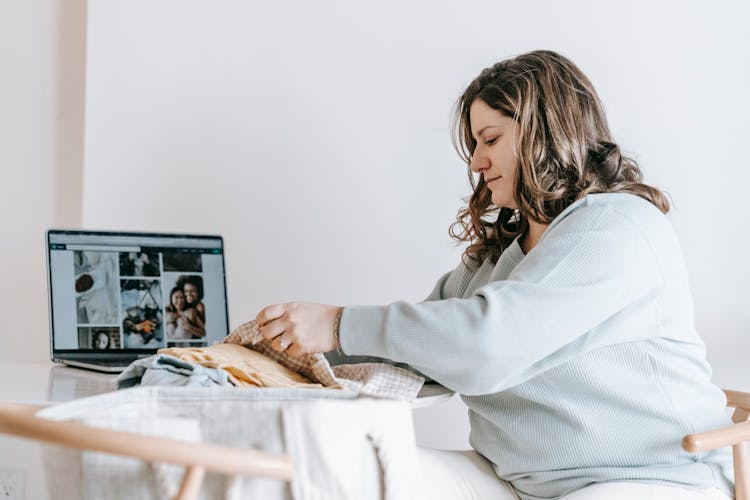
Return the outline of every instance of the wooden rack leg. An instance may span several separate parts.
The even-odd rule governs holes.
[[[733,456],[735,476],[735,495],[736,500],[750,500],[750,491],[748,491],[750,484],[747,483],[747,480],[750,476],[750,456],[745,442],[741,442],[733,445]]]
[[[205,473],[205,469],[200,466],[191,466],[187,467],[178,493],[174,500],[194,500],[197,498]]]

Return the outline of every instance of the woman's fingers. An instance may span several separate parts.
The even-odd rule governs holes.
[[[282,320],[273,320],[260,327],[261,335],[267,340],[272,340],[277,339],[286,331],[287,327],[286,323]]]
[[[271,343],[272,348],[278,351],[283,351],[287,350],[294,345],[290,340],[285,337],[285,335],[281,334],[273,339]]]
[[[300,356],[300,355],[304,354],[304,352],[300,346],[296,343],[292,343],[286,350],[286,352],[289,356],[296,357]]]
[[[261,310],[256,317],[256,321],[258,325],[262,327],[271,321],[281,318],[285,313],[286,308],[284,304],[275,304],[266,307]]]
[[[278,351],[285,351],[288,355],[293,357],[297,357],[305,353],[300,344],[288,338],[288,334],[282,334],[277,337],[272,341],[271,346],[274,349]]]
[[[318,352],[327,352],[336,348],[336,339],[334,333],[334,327],[336,316],[344,309],[338,306],[298,302],[288,302],[290,303],[270,305],[260,311],[256,317],[256,321],[264,338],[272,342],[271,346],[275,349],[281,351],[294,347],[290,352],[295,355]]]
[[[278,351],[284,351],[295,345],[293,341],[288,338],[292,332],[291,326],[289,322],[285,317],[287,313],[287,304],[274,304],[266,307],[259,312],[256,318],[256,321],[260,328],[261,333],[264,338],[271,341],[271,347]]]

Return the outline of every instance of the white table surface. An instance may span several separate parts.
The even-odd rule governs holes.
[[[61,365],[51,362],[0,362],[0,401],[6,403],[18,403],[47,405],[108,392],[115,390],[115,382],[117,375],[104,373]],[[412,404],[412,408],[422,408],[450,400],[453,396],[454,392],[438,384],[426,384],[420,391],[418,398]]]

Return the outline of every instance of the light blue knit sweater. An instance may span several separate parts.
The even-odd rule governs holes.
[[[694,455],[681,450],[681,439],[686,434],[729,425],[723,392],[710,382],[711,370],[705,359],[704,345],[693,326],[693,308],[685,264],[674,232],[667,218],[649,202],[630,194],[593,194],[573,203],[552,222],[535,248],[526,256],[515,241],[494,265],[488,260],[472,272],[463,263],[443,276],[423,303],[396,302],[387,306],[351,306],[344,309],[340,329],[342,350],[350,355],[371,355],[406,363],[460,393],[469,410],[472,447],[493,462],[498,475],[512,484],[522,499],[555,498],[595,482],[620,481],[668,483],[697,488],[717,487],[729,493],[733,490],[729,449]]]

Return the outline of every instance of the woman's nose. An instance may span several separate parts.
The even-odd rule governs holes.
[[[480,173],[481,171],[486,170],[489,166],[489,159],[482,155],[474,154],[471,159],[470,163],[470,167],[472,171],[476,173]]]

